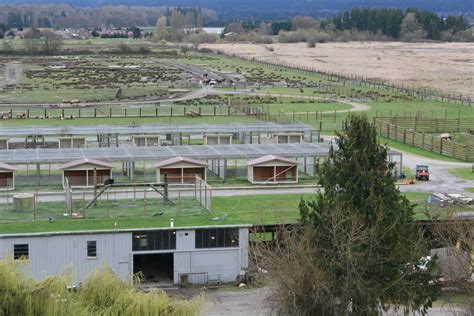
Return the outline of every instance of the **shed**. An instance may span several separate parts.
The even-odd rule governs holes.
[[[0,190],[4,190],[13,189],[15,188],[15,172],[19,169],[15,166],[3,163],[0,162]]]
[[[196,175],[205,181],[207,177],[206,176],[207,164],[206,162],[179,156],[158,162],[155,166],[157,169],[157,182],[159,183],[163,182],[161,176],[167,174],[167,179],[169,183],[194,183]]]
[[[248,169],[248,181],[252,183],[298,183],[298,162],[288,159],[272,155],[268,155],[255,159],[247,161]]]
[[[134,135],[130,137],[134,146],[142,147],[155,146],[159,146],[160,144],[160,136],[158,135]]]
[[[232,134],[204,134],[203,139],[204,145],[227,145],[232,144]]]
[[[65,178],[67,178],[69,182],[70,186],[79,187],[83,187],[92,186],[95,184],[103,184],[106,179],[112,178],[112,173],[113,165],[102,161],[87,158],[83,158],[78,160],[72,161],[59,166],[59,170],[63,170],[63,186],[65,186]],[[94,181],[94,174],[97,177]]]
[[[58,137],[59,142],[58,147],[61,148],[85,148],[86,146],[86,137],[74,136],[67,136],[63,137]]]
[[[278,134],[273,134],[272,138],[272,142],[275,143],[302,143],[304,138],[304,137],[303,133],[280,133]]]

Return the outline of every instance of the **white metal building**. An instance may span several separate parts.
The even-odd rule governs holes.
[[[248,234],[250,225],[226,226],[135,229],[108,231],[89,231],[23,234],[0,234],[0,259],[10,256],[17,260],[23,260],[25,271],[38,280],[64,272],[68,268],[73,270],[74,286],[84,281],[89,274],[107,264],[122,280],[130,280],[133,273],[142,272],[147,281],[165,284],[178,283],[182,274],[187,274],[190,283],[205,283],[211,279],[223,282],[233,282],[241,270],[248,268]]]

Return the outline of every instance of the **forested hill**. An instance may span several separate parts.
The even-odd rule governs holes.
[[[65,3],[77,6],[90,6],[113,5],[121,4],[138,6],[142,5],[149,6],[197,6],[215,10],[221,19],[227,19],[232,18],[279,19],[286,18],[298,15],[308,15],[316,17],[327,17],[332,16],[339,12],[350,9],[356,6],[363,7],[375,7],[398,8],[405,9],[411,7],[441,13],[473,13],[473,8],[472,1],[468,0],[237,0],[239,1],[231,0],[0,0],[0,4],[22,4],[45,3]]]

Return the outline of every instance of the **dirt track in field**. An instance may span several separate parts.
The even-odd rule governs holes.
[[[9,63],[2,67],[4,72],[4,77],[0,82],[0,86],[4,85],[8,85],[17,83],[20,79],[22,75],[22,65],[19,63]]]
[[[404,85],[434,88],[449,93],[453,92],[474,98],[474,43],[411,43],[389,42],[350,42],[348,43],[329,43],[317,44],[316,48],[308,48],[305,43],[289,44],[270,44],[272,45],[231,43],[223,44],[207,44],[202,47],[219,50],[228,54],[265,59],[271,61],[277,61],[316,68],[321,70],[347,74],[353,74],[387,80]],[[272,46],[273,52],[267,49]]]

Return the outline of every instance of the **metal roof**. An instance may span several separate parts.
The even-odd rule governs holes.
[[[251,160],[247,162],[247,165],[252,166],[257,165],[268,162],[273,161],[279,161],[287,163],[292,165],[296,165],[299,163],[296,161],[292,160],[276,156],[272,155],[268,155],[261,157]]]
[[[16,137],[30,135],[42,135],[46,136],[61,135],[88,135],[111,134],[122,134],[126,135],[137,134],[156,134],[179,133],[189,134],[204,133],[225,133],[248,132],[270,132],[274,133],[283,132],[302,132],[317,131],[312,127],[303,123],[280,124],[269,122],[258,122],[254,123],[239,123],[217,124],[163,124],[159,123],[140,125],[135,126],[131,125],[88,125],[50,126],[20,126],[10,127],[0,126],[0,136],[5,137]]]
[[[50,149],[46,148],[26,149],[0,150],[0,161],[6,163],[14,164],[37,163],[63,163],[86,158],[107,161],[140,161],[163,160],[180,156],[195,159],[252,159],[268,155],[273,155],[287,158],[304,157],[327,156],[329,149],[329,143],[292,143],[290,144],[244,144],[222,145],[199,145],[177,146],[135,147],[67,148],[58,148]]]
[[[5,172],[3,171],[10,172],[16,171],[19,169],[15,166],[14,166],[0,162],[0,172]]]
[[[193,159],[179,156],[173,158],[167,159],[159,162],[154,166],[157,168],[167,167],[181,162],[185,162],[196,165],[203,166],[207,166],[207,163],[204,161],[200,161]]]
[[[63,170],[65,170],[76,167],[86,164],[90,164],[105,168],[113,168],[114,166],[108,163],[99,160],[88,158],[83,158],[69,162],[66,163],[59,166],[58,169]]]

